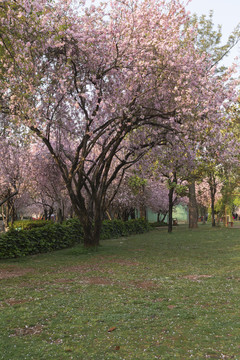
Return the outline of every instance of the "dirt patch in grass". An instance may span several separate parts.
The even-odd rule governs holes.
[[[97,265],[96,263],[71,266],[72,267],[66,267],[62,268],[57,272],[59,273],[76,272],[74,273],[84,274],[88,272],[93,272],[95,271],[99,273],[107,273],[111,274],[115,272],[111,269],[110,269],[105,268],[111,264],[115,264],[123,266],[130,266],[134,267],[139,266],[139,263],[135,261],[121,259],[115,258],[99,258]]]
[[[142,281],[122,281],[110,279],[106,277],[96,276],[92,276],[94,277],[86,277],[75,283],[81,284],[94,285],[116,285],[125,288],[132,287],[136,287],[136,288],[149,290],[150,289],[156,288],[156,283],[150,280]],[[55,282],[65,284],[74,282],[75,281],[70,279],[66,279],[62,278],[64,279],[56,279]]]
[[[113,282],[110,280],[106,278],[98,277],[93,277],[85,279],[82,281],[87,284],[96,285],[113,285]]]
[[[28,326],[23,327],[25,328],[20,328],[14,329],[14,333],[10,335],[10,337],[17,336],[35,335],[41,334],[41,333],[43,329],[43,325],[38,324],[38,325],[28,327]]]
[[[156,298],[158,299],[154,299],[153,302],[162,302],[166,300],[165,298]]]
[[[25,269],[18,268],[13,266],[14,267],[9,267],[4,269],[0,269],[0,280],[15,277],[19,277],[24,275],[30,272],[31,272],[35,271],[33,269],[29,269],[25,268]]]
[[[121,259],[117,257],[110,256],[106,256],[106,257],[101,256],[100,258],[99,256],[97,260],[98,264],[98,265],[113,264],[117,264],[125,266],[138,266],[141,264],[135,260]],[[135,249],[132,249],[128,251],[135,251]]]
[[[75,280],[73,279],[68,279],[62,278],[60,279],[56,279],[55,278],[54,283],[66,284],[75,282]]]
[[[101,265],[105,265],[103,264],[96,264],[90,265],[92,264],[88,264],[84,265],[76,265],[74,266],[61,268],[58,272],[59,273],[63,273],[74,272],[80,274],[84,274],[89,272],[93,272],[95,271],[99,273],[112,273],[114,272],[110,269],[106,269]]]
[[[238,277],[231,276],[226,278],[228,279],[226,280],[234,280],[239,282],[240,280],[240,278]]]
[[[124,266],[139,266],[139,263],[135,261],[126,260],[122,259],[119,259],[115,258],[117,259],[106,260],[106,263],[112,263]]]
[[[133,283],[133,285],[134,285],[138,288],[143,289],[147,289],[145,290],[156,288],[156,283],[152,282],[154,281],[148,280],[150,281],[138,281]]]
[[[11,306],[25,303],[33,300],[29,299],[17,299],[11,298],[9,299],[8,299],[4,301],[6,304]]]
[[[99,271],[100,269],[101,268],[97,265],[91,265],[88,264],[84,265],[73,265],[75,266],[61,268],[58,272],[59,273],[73,272],[84,273],[92,271]]]
[[[183,276],[182,278],[194,281],[198,281],[205,278],[205,279],[208,278],[212,278],[212,275],[185,275],[187,276]]]

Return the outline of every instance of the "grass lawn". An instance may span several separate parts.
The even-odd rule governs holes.
[[[240,359],[240,229],[232,228],[217,228],[212,230],[208,225],[203,225],[197,230],[191,231],[182,226],[175,228],[173,234],[168,235],[166,229],[156,229],[151,233],[102,242],[103,246],[96,252],[84,252],[81,246],[65,250],[13,260],[0,260],[0,359],[8,360],[39,359],[113,360],[194,359]]]

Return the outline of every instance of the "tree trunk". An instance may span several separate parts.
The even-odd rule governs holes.
[[[102,224],[102,220],[100,219],[95,219],[94,223],[93,221],[92,223],[87,217],[83,220],[85,221],[81,221],[83,228],[83,235],[84,233],[83,239],[84,247],[89,248],[95,248],[99,246],[100,242],[100,237]]]
[[[212,227],[214,227],[216,226],[215,215],[215,197],[217,189],[216,179],[214,175],[215,174],[211,174],[209,178],[209,184],[211,196],[211,211]]]
[[[43,220],[47,220],[48,218],[48,212],[46,208],[44,208]]]
[[[57,211],[57,223],[61,224],[63,221],[63,217],[62,210],[59,206],[58,208]]]
[[[9,210],[10,218],[10,222],[12,227],[14,223],[14,222],[16,219],[16,215],[15,208],[13,202],[12,203],[10,199],[10,212]]]
[[[173,201],[174,187],[171,187],[169,190],[168,199],[169,197],[169,213],[168,211],[169,216],[168,227],[168,233],[171,233],[173,228],[173,219],[172,215],[173,211]]]
[[[5,199],[4,197],[4,199],[0,201],[0,207],[5,203],[11,199],[13,197],[18,194],[18,190],[17,190],[13,193],[11,195],[10,191],[11,190],[9,190],[7,195]]]
[[[145,205],[141,205],[140,208],[140,218],[145,219],[146,219],[146,209]]]
[[[168,213],[166,213],[163,215],[163,219],[162,217],[161,222],[163,222],[163,224]]]
[[[81,198],[77,205],[72,201],[73,208],[83,228],[83,243],[85,248],[97,248],[100,244],[100,237],[102,224],[102,220],[103,216],[101,215],[106,211],[99,204],[102,202],[94,200],[94,208],[92,212],[86,211],[85,202],[83,198]]]
[[[216,226],[215,215],[215,195],[213,195],[212,191],[211,193],[211,215],[212,223],[212,227],[215,227]]]
[[[124,210],[122,214],[122,220],[124,221],[128,221],[129,215],[129,211],[128,210]]]
[[[135,212],[135,208],[131,208],[130,211],[130,215],[131,219],[135,219],[136,217]]]
[[[4,231],[7,232],[9,229],[10,214],[9,209],[9,201],[6,202],[8,203],[4,203],[6,204],[2,206],[2,215],[4,227]]]
[[[189,228],[197,228],[198,226],[198,214],[196,197],[195,188],[195,181],[191,181],[193,182],[189,183]]]
[[[173,208],[174,202],[173,204],[173,199],[175,188],[175,187],[177,184],[177,173],[175,172],[173,172],[173,180],[169,179],[169,191],[168,195],[169,205],[168,215],[169,213],[168,229],[168,233],[171,233],[173,228]]]

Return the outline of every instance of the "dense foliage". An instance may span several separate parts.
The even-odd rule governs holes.
[[[67,248],[79,243],[83,243],[83,232],[79,220],[75,219],[70,219],[64,224],[54,224],[50,223],[42,227],[33,228],[28,230],[16,230],[14,229],[0,236],[0,258],[12,258],[41,253]],[[145,220],[139,219],[141,220],[131,220],[127,222],[124,222],[120,220],[106,221],[103,222],[101,237],[103,239],[113,238],[146,232],[151,228]],[[42,223],[35,222],[39,225]],[[19,228],[20,226],[20,222],[18,222]]]
[[[51,224],[49,221],[45,220],[18,220],[13,223],[12,228],[16,230],[30,230],[30,229],[42,227],[46,225],[50,225]]]
[[[103,217],[116,197],[125,173],[155,147],[158,153],[168,155],[168,151],[160,151],[165,147],[170,148],[168,162],[191,158],[193,164],[197,148],[203,158],[212,146],[216,154],[219,150],[219,144],[225,148],[227,120],[226,111],[236,98],[236,82],[230,80],[232,72],[227,72],[218,77],[214,68],[215,63],[206,48],[199,50],[196,24],[191,25],[189,16],[181,0],[137,0],[115,1],[89,6],[81,1],[19,0],[12,2],[4,1],[0,11],[2,16],[0,50],[2,64],[0,68],[0,109],[4,120],[2,126],[2,138],[13,137],[15,145],[17,136],[30,140],[30,163],[36,165],[25,173],[36,174],[29,197],[43,206],[47,218],[57,209],[60,220],[68,204],[82,223],[85,247],[98,246]],[[9,199],[15,193],[16,177],[9,177],[9,168],[2,175],[6,189],[2,200]],[[172,184],[178,184],[168,172],[167,177]],[[21,183],[21,170],[17,175],[18,187]],[[175,199],[171,194],[170,204]]]

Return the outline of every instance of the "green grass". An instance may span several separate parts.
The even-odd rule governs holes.
[[[0,260],[0,359],[9,360],[38,359],[115,360],[192,359],[196,360],[211,359],[240,359],[240,229],[211,228],[207,225],[201,227],[197,230],[191,231],[182,226],[175,228],[173,234],[168,235],[166,229],[159,229],[146,234],[102,242],[103,246],[96,252],[87,252],[80,246],[65,250],[13,260]]]

